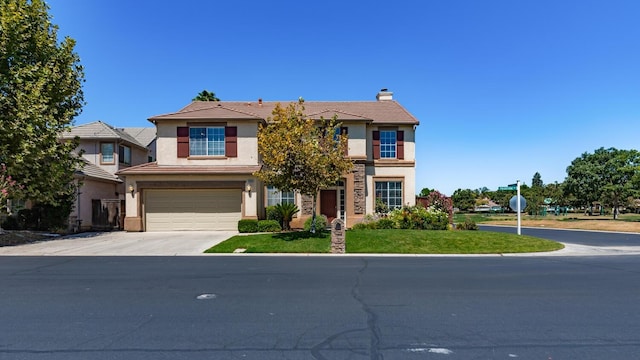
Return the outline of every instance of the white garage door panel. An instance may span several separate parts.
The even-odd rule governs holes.
[[[211,189],[209,190],[146,190],[145,195],[146,231],[203,230],[237,230],[237,223],[241,218],[241,190],[231,189]]]

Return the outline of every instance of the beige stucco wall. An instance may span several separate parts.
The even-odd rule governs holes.
[[[84,151],[83,156],[87,161],[100,167],[106,171],[113,174],[121,169],[129,167],[129,165],[121,164],[119,162],[119,154],[118,147],[120,142],[113,140],[103,140],[105,141],[90,139],[81,140],[78,149]],[[144,149],[125,143],[123,144],[131,148],[131,166],[142,164],[147,162],[150,151],[146,149]],[[101,143],[114,143],[114,164],[101,164],[100,159]]]
[[[373,143],[373,131],[377,131],[381,128],[395,128],[398,130],[404,131],[404,161],[415,161],[415,131],[413,125],[395,126],[375,126],[369,126],[367,129],[366,139],[366,144],[370,144],[366,148],[367,159],[373,160],[373,148],[371,144]]]
[[[412,206],[415,205],[415,167],[381,167],[367,166],[365,170],[366,178],[366,214],[373,214],[375,210],[375,181],[403,181],[403,204]]]
[[[225,126],[236,126],[238,131],[237,138],[237,157],[233,158],[222,157],[218,158],[210,157],[197,159],[197,157],[185,158],[177,158],[177,127],[182,126],[187,126],[187,121],[163,121],[157,125],[157,157],[158,165],[258,165],[258,150],[257,139],[258,121],[227,121]]]
[[[351,157],[365,157],[367,154],[367,139],[366,137],[367,127],[365,123],[355,124],[348,123],[348,128],[348,147],[349,145],[348,154]]]

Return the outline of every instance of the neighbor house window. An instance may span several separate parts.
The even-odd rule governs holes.
[[[380,130],[380,158],[396,158],[396,140],[397,138],[395,130]]]
[[[194,156],[225,156],[225,127],[191,127],[189,130],[189,148],[190,150],[189,155]]]
[[[127,146],[121,145],[119,147],[119,162],[124,164],[131,165],[131,148]]]
[[[100,158],[101,163],[113,163],[115,162],[114,155],[114,144],[112,143],[101,143],[101,160]]]
[[[267,190],[267,206],[273,206],[279,204],[289,203],[293,204],[295,203],[294,192],[283,192],[274,187],[268,185]]]
[[[393,209],[402,207],[403,203],[402,188],[402,181],[376,181],[375,184],[375,195],[376,199],[379,199],[389,207],[389,209]]]

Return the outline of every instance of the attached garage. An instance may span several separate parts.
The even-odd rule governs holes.
[[[242,215],[242,189],[148,189],[144,191],[144,208],[146,231],[208,230],[237,230],[237,224]]]

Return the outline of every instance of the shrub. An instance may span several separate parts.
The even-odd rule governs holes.
[[[258,221],[258,231],[261,232],[280,232],[282,229],[279,222],[276,220],[262,220]]]
[[[361,230],[368,229],[368,223],[360,222],[355,224],[351,227],[351,229],[356,230]]]
[[[464,222],[460,223],[456,225],[456,229],[461,230],[478,230],[478,226],[476,223],[476,222],[469,218],[465,218]]]
[[[282,221],[282,215],[276,210],[275,206],[270,206],[266,208],[266,219],[269,220],[277,220],[280,225]]]
[[[387,214],[389,211],[389,209],[388,205],[383,202],[380,198],[376,198],[375,203],[375,210],[376,214]]]
[[[391,229],[395,228],[395,225],[393,220],[384,218],[377,221],[376,226],[377,229]]]
[[[328,223],[327,217],[324,215],[317,215],[316,218],[316,232],[320,233],[326,231],[326,230]],[[304,230],[309,232],[311,228],[312,216],[305,221],[304,226]]]
[[[294,215],[299,211],[298,207],[294,204],[290,203],[282,203],[274,206],[275,211],[279,213],[281,220],[282,229],[287,230],[291,230],[289,225]]]
[[[258,232],[258,220],[252,219],[243,219],[238,221],[238,231],[241,233],[253,233]]]
[[[403,229],[446,230],[447,230],[449,222],[448,215],[446,212],[433,207],[425,208],[421,206],[406,206],[399,209],[395,209],[389,214],[389,219],[392,220],[396,228]]]
[[[21,228],[17,218],[13,216],[8,216],[3,222],[1,226],[2,229],[9,230],[20,230]]]

